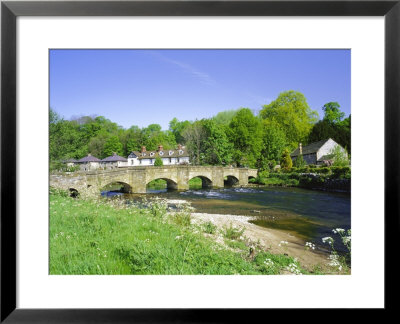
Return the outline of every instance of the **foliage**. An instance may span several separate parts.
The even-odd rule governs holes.
[[[185,128],[182,135],[188,148],[192,163],[199,165],[201,164],[202,153],[204,150],[204,141],[206,138],[206,132],[201,121],[196,121]]]
[[[290,90],[279,94],[278,98],[267,105],[264,105],[262,110],[260,111],[260,115],[262,118],[272,122],[276,122],[285,132],[288,143],[293,149],[297,146],[299,142],[305,143],[313,125],[318,120],[318,113],[310,109],[304,95],[299,92]]]
[[[227,130],[229,140],[232,142],[234,148],[233,157],[233,161],[239,166],[243,166],[254,167],[261,153],[263,142],[262,135],[263,137],[263,131],[260,119],[253,115],[252,111],[247,108],[241,108],[232,119]]]
[[[227,136],[223,128],[219,127],[216,122],[212,119],[206,119],[201,121],[204,129],[205,135],[203,146],[202,164],[221,165],[226,165],[230,163],[232,158],[233,145],[229,141]]]
[[[306,163],[303,158],[303,156],[304,155],[300,154],[296,157],[294,164],[294,166],[300,168],[305,166],[306,164]]]
[[[210,221],[209,221],[207,222],[206,222],[202,224],[203,230],[205,233],[210,234],[214,234],[216,232],[217,226],[215,225]]]
[[[191,123],[188,121],[180,121],[176,118],[174,118],[170,121],[169,126],[169,130],[171,131],[175,138],[176,143],[185,144],[185,138],[183,135],[184,132],[186,128],[190,126]]]
[[[322,108],[324,112],[324,116],[323,120],[329,122],[327,123],[334,124],[339,122],[344,118],[345,114],[345,113],[340,111],[340,105],[336,102],[330,102],[325,104]]]
[[[118,155],[122,155],[123,153],[123,146],[118,137],[116,136],[112,136],[108,138],[104,144],[103,151],[103,155],[101,156],[102,158],[113,155],[113,153],[117,153]]]
[[[292,160],[290,156],[290,153],[287,149],[283,152],[280,163],[281,167],[281,168],[285,169],[289,169],[289,171],[292,167]]]
[[[244,232],[245,229],[243,227],[241,228],[236,227],[231,224],[230,225],[229,227],[224,227],[224,229],[222,233],[224,237],[228,239],[235,240],[241,237]]]
[[[333,166],[342,166],[342,167],[351,165],[350,164],[350,163],[347,152],[344,150],[339,146],[335,146],[330,153],[330,154],[332,157],[333,162]]]
[[[163,166],[163,162],[161,158],[160,157],[156,157],[155,159],[154,166]]]
[[[234,110],[230,110],[222,111],[218,113],[212,118],[215,123],[220,126],[225,126],[229,125],[229,124],[233,118],[237,113],[240,110],[238,109]]]

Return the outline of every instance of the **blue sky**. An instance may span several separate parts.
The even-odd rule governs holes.
[[[350,113],[351,94],[350,83],[350,50],[50,50],[50,106],[67,120],[74,116],[91,115],[101,115],[126,128],[135,125],[143,128],[155,122],[167,130],[170,119],[175,117],[181,120],[192,120],[212,117],[221,111],[245,107],[258,111],[265,105],[276,99],[281,92],[289,90],[299,91],[304,94],[310,107],[318,112],[322,119],[323,113],[321,108],[326,102],[337,101],[348,117]]]

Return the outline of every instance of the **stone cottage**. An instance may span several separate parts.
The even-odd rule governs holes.
[[[63,161],[65,163],[67,167],[74,167],[78,161],[74,159],[70,158],[72,159],[70,159]]]
[[[90,171],[99,169],[101,160],[93,156],[89,153],[88,156],[85,157],[77,161],[77,163],[80,167],[80,170],[85,171]]]
[[[159,145],[157,151],[147,151],[145,146],[142,146],[141,151],[133,151],[128,157],[128,166],[139,166],[154,165],[155,159],[159,156],[162,160],[164,165],[189,164],[189,155],[185,147],[179,144],[176,150],[164,150],[163,146]]]
[[[107,157],[102,160],[101,159],[100,167],[104,169],[113,169],[117,168],[124,167],[128,166],[128,161],[127,159],[116,154],[116,152],[114,152],[113,155]]]
[[[301,143],[299,143],[299,147],[294,150],[290,155],[292,159],[293,163],[294,163],[296,159],[299,155],[303,155],[303,158],[306,164],[323,165],[330,165],[332,162],[332,150],[338,146],[339,146],[343,153],[345,152],[344,148],[334,141],[334,140],[330,138],[328,139],[315,142],[303,147]]]

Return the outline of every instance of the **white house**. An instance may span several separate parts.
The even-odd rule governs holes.
[[[81,159],[76,162],[80,167],[80,170],[85,171],[90,171],[99,169],[101,160],[93,156],[89,153],[88,156],[85,157]]]
[[[106,169],[113,169],[117,168],[124,167],[128,166],[128,161],[127,159],[116,154],[116,152],[114,152],[113,155],[110,156],[103,159],[100,164],[101,168]]]
[[[315,142],[303,147],[301,143],[299,143],[299,147],[294,150],[290,155],[293,163],[299,155],[303,155],[303,158],[306,164],[323,165],[332,163],[332,152],[336,147],[340,147],[341,151],[344,152],[346,150],[332,139],[331,138]]]
[[[141,166],[154,165],[155,159],[158,157],[162,159],[164,165],[189,164],[189,155],[185,147],[181,145],[178,145],[177,149],[171,150],[164,150],[162,145],[159,145],[158,150],[154,151],[147,151],[145,146],[142,146],[141,152],[133,151],[128,157],[128,166]]]

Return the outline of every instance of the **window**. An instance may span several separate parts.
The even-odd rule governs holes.
[[[183,151],[181,150],[179,150],[179,155],[182,155],[183,153]]]
[[[163,150],[162,152],[161,150],[159,153],[160,156],[163,156],[164,154]]]
[[[169,153],[169,155],[172,155],[173,153],[174,152],[170,150]]]
[[[154,156],[155,154],[156,153],[152,152],[151,151],[150,156]]]

